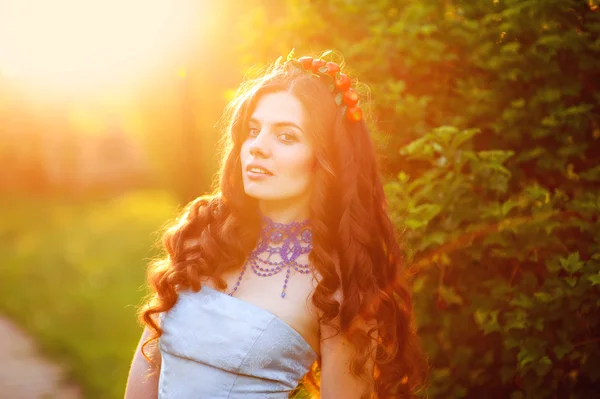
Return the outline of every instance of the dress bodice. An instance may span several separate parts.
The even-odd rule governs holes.
[[[178,300],[172,309],[160,316],[163,333],[159,340],[162,361],[159,384],[159,399],[208,398],[212,399],[227,398],[287,398],[290,391],[294,389],[316,359],[318,355],[299,333],[275,315],[264,309],[204,285],[199,292],[187,291],[180,292]]]

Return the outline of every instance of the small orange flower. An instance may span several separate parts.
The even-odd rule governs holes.
[[[351,81],[348,75],[341,73],[339,73],[335,79],[335,84],[336,90],[341,91],[339,92],[344,92],[349,89],[351,85]]]
[[[327,62],[326,64],[327,70],[327,74],[332,75],[330,76],[335,77],[335,74],[339,72],[340,72],[340,68],[338,64],[333,62]]]
[[[349,120],[353,122],[357,122],[361,120],[362,118],[362,111],[360,107],[354,106],[352,107],[348,107],[346,111],[346,116]]]
[[[304,57],[300,57],[298,60],[306,70],[311,70],[312,67],[313,57],[307,56],[302,56]]]
[[[320,59],[314,59],[312,62],[311,68],[314,73],[318,73],[319,68],[320,68],[326,65],[326,63],[324,60]]]
[[[359,98],[358,93],[354,90],[350,88],[346,91],[345,91],[343,95],[343,99],[345,104],[351,107],[355,106],[358,102]]]

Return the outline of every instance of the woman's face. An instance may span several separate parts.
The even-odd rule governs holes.
[[[287,204],[295,206],[305,203],[308,207],[314,176],[315,153],[307,131],[307,117],[301,102],[293,95],[287,92],[267,93],[259,99],[249,121],[247,134],[241,148],[240,155],[244,189],[247,194],[263,203],[283,205]]]

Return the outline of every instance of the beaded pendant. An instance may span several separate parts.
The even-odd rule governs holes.
[[[309,253],[312,249],[312,232],[308,220],[301,222],[293,222],[288,224],[276,223],[262,215],[261,220],[261,234],[256,247],[249,255],[244,265],[233,289],[228,295],[232,296],[237,291],[248,265],[255,274],[262,277],[274,276],[286,268],[286,274],[280,298],[285,298],[287,285],[292,269],[303,274],[310,273],[309,264],[302,264],[297,262],[297,258],[303,254]],[[274,254],[280,260],[270,260]]]

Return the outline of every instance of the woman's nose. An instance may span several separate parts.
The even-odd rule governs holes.
[[[254,139],[249,146],[249,150],[250,154],[256,157],[266,157],[270,156],[270,151],[268,147],[267,136],[266,132],[261,130],[261,131]]]

